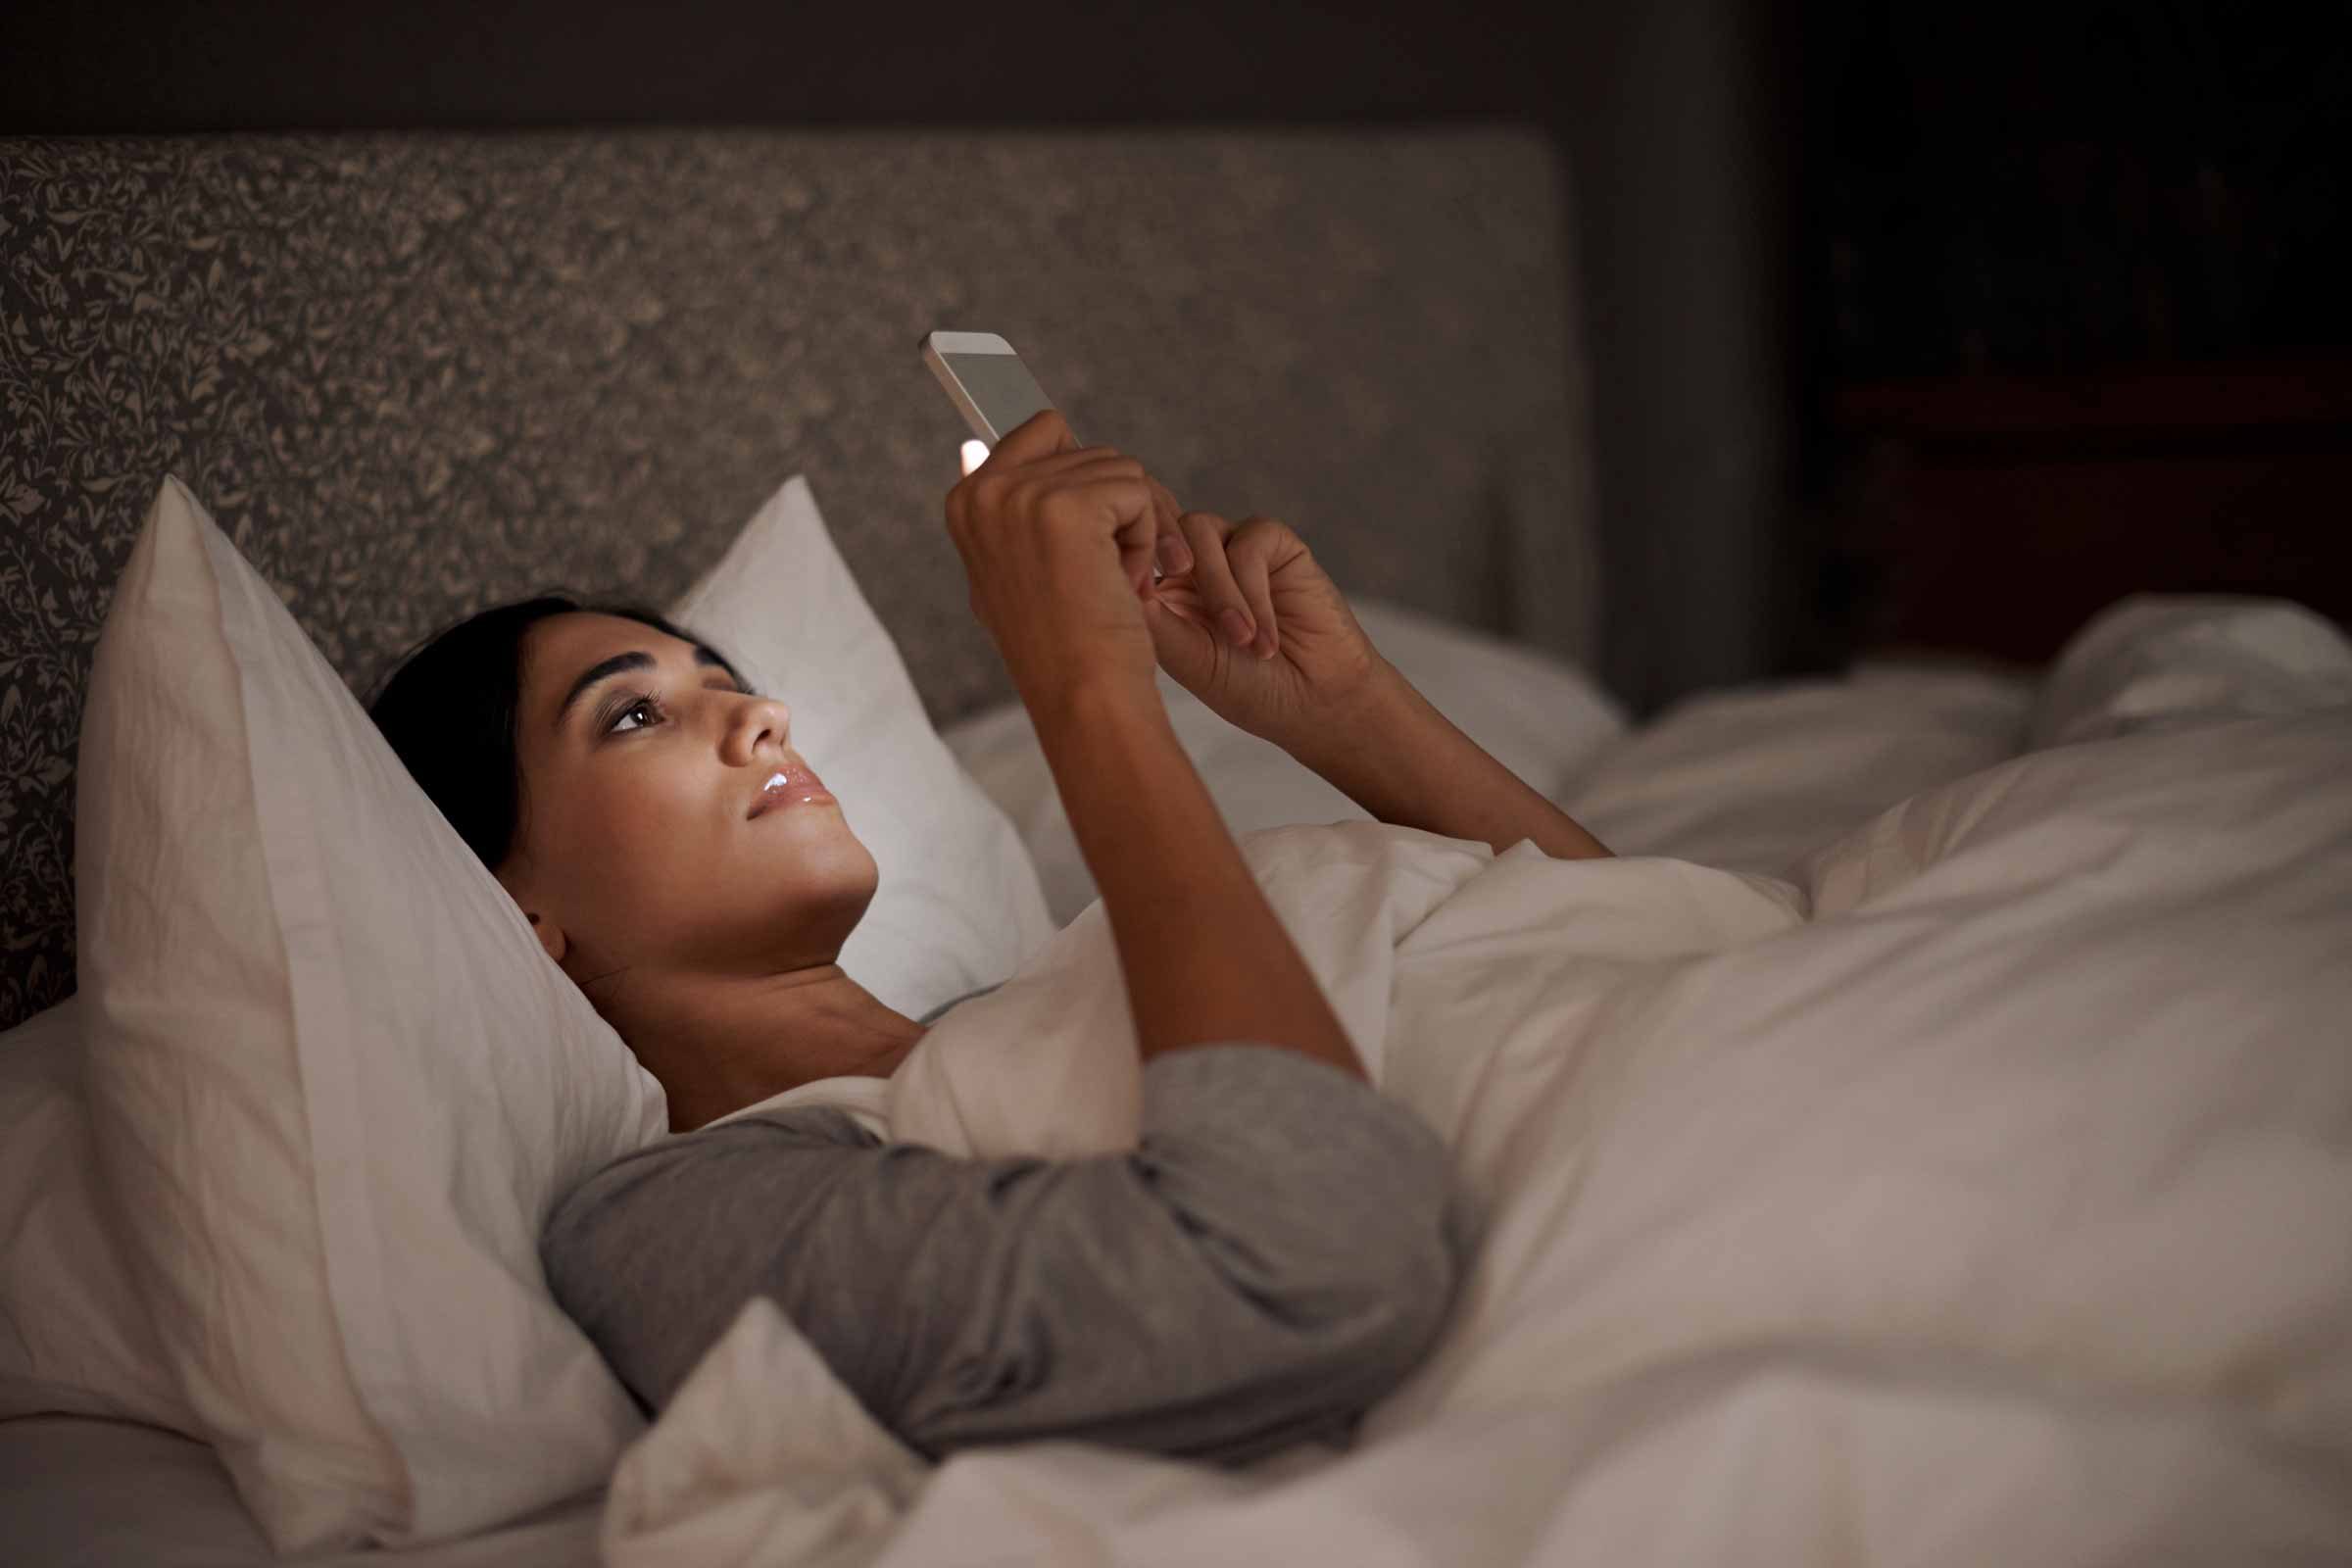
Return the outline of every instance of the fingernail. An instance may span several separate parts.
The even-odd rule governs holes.
[[[1252,639],[1252,627],[1249,617],[1237,609],[1228,608],[1222,613],[1222,622],[1231,640],[1238,646],[1247,646]]]
[[[1258,657],[1262,660],[1271,659],[1277,651],[1277,637],[1273,629],[1268,627],[1261,641],[1261,645],[1258,650]]]
[[[1172,573],[1179,573],[1190,569],[1193,560],[1189,547],[1180,535],[1169,534],[1161,536],[1160,555],[1163,570]]]

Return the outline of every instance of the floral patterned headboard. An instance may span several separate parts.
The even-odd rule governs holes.
[[[363,692],[399,649],[467,610],[553,584],[667,602],[786,476],[803,471],[939,723],[1011,694],[968,603],[940,513],[963,430],[916,358],[919,335],[935,326],[1001,331],[1019,347],[1081,434],[1139,454],[1191,505],[1292,521],[1343,585],[1586,658],[1597,639],[1585,428],[1560,169],[1546,140],[1509,127],[1348,131],[667,131],[0,141],[0,1028],[73,990],[72,777],[87,668],[112,588],[161,476],[186,479],[346,678]]]

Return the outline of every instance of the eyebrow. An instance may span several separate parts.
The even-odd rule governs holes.
[[[627,671],[656,668],[658,662],[650,653],[639,650],[615,655],[591,665],[575,680],[556,712],[553,726],[560,729],[572,709],[588,691],[606,679]],[[699,666],[714,667],[723,671],[740,687],[742,682],[730,664],[709,647],[698,644],[694,646],[693,662]]]

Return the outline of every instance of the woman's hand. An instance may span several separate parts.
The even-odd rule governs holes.
[[[1251,516],[1237,525],[1209,512],[1190,512],[1177,518],[1188,551],[1163,550],[1163,558],[1190,556],[1183,570],[1160,581],[1143,612],[1160,667],[1213,711],[1248,732],[1289,749],[1315,726],[1341,722],[1379,686],[1389,669],[1339,592],[1293,530],[1273,517]],[[1152,481],[1164,511],[1175,509],[1175,501]]]
[[[1177,551],[1162,525],[1172,523],[1173,501],[1147,476],[1140,462],[1106,447],[1080,447],[1059,413],[1049,408],[1003,437],[985,462],[948,492],[947,526],[964,562],[973,612],[995,641],[1027,706],[1063,703],[1082,685],[1107,683],[1151,690],[1155,650],[1141,603],[1153,592],[1150,569],[1157,548],[1164,559]]]

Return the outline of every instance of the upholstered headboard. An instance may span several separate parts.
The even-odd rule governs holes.
[[[0,1027],[73,990],[72,775],[86,670],[112,587],[162,474],[185,478],[353,686],[364,690],[403,646],[468,610],[553,583],[669,601],[787,475],[807,472],[847,558],[942,724],[1011,693],[968,604],[940,510],[963,430],[917,360],[918,336],[936,326],[1002,331],[1021,349],[1082,435],[1138,453],[1191,505],[1292,521],[1348,591],[1392,599],[1584,659],[1595,648],[1596,580],[1560,171],[1548,143],[1533,132],[1458,129],[1370,132],[666,132],[0,142]]]

